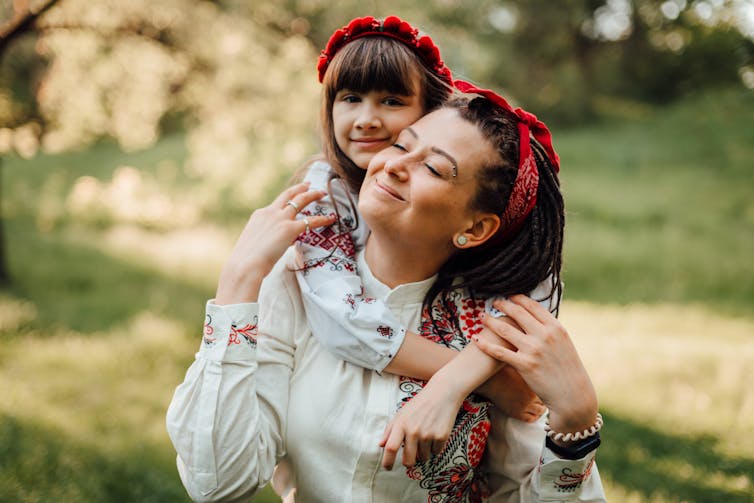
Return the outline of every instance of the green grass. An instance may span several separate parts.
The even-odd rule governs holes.
[[[751,196],[754,174],[754,93],[727,92],[702,96],[642,120],[600,125],[571,132],[557,131],[556,143],[562,158],[562,177],[568,212],[565,277],[568,297],[599,302],[662,301],[706,303],[736,314],[750,314],[754,305],[754,260],[750,259],[754,244],[754,200]]]
[[[750,260],[754,244],[754,127],[754,93],[721,92],[701,96],[659,112],[571,131],[555,131],[568,210],[565,278],[567,293],[562,317],[582,352],[598,389],[607,424],[598,462],[611,502],[753,502],[754,489],[754,393],[749,385],[754,379],[754,261]],[[200,181],[183,174],[179,167],[186,154],[181,137],[174,134],[148,151],[126,154],[105,141],[85,151],[30,159],[3,158],[2,177],[4,226],[13,284],[0,294],[0,389],[0,502],[187,501],[174,467],[174,453],[164,430],[165,409],[196,350],[204,300],[212,295],[216,276],[248,209],[220,204],[209,208],[194,223],[186,223],[177,201],[187,193],[201,198]],[[93,215],[72,212],[70,191],[83,176],[95,177],[105,189],[120,166],[135,166],[175,206],[163,223],[129,219],[116,211]],[[269,488],[255,500],[260,503],[276,501]]]

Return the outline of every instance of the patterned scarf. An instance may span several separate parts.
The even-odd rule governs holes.
[[[486,446],[490,428],[488,413],[491,403],[475,395],[470,395],[464,401],[459,411],[449,438],[443,451],[407,470],[408,477],[418,481],[421,487],[429,491],[428,501],[432,503],[465,503],[480,502],[489,495],[485,474],[480,465]],[[485,302],[466,297],[459,290],[438,297],[433,303],[431,309],[425,308],[422,313],[421,336],[460,351],[468,344],[473,335],[481,331],[480,316],[484,311]],[[400,386],[402,398],[399,404],[399,409],[421,390],[427,382],[401,377]]]

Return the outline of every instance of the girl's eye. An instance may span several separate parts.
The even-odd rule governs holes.
[[[394,143],[393,146],[394,147],[402,151],[407,152],[407,150],[403,145],[396,143]]]
[[[360,97],[356,95],[348,94],[350,95],[345,95],[342,99],[344,102],[349,103],[357,103],[361,101]]]
[[[403,105],[403,101],[400,100],[396,98],[390,97],[391,98],[386,98],[383,102],[388,106],[394,107],[401,106]]]

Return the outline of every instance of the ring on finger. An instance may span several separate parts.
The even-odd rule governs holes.
[[[294,208],[297,213],[301,210],[300,209],[297,203],[296,203],[292,200],[288,200],[285,205],[289,205]]]
[[[309,233],[310,229],[310,225],[309,222],[307,218],[304,218],[302,219],[305,224],[305,232],[308,233]]]

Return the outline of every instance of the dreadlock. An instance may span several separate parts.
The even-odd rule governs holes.
[[[425,307],[430,307],[435,298],[461,288],[467,289],[472,297],[497,295],[508,296],[519,293],[527,294],[548,278],[552,285],[547,298],[555,298],[559,304],[561,289],[560,277],[565,217],[564,205],[556,170],[540,144],[532,139],[531,143],[539,174],[536,205],[516,233],[504,237],[504,229],[500,229],[489,241],[478,247],[460,250],[443,265],[438,274],[438,278],[428,292],[424,300]],[[477,172],[478,191],[471,204],[473,209],[502,215],[508,203],[516,177],[519,160],[519,136],[516,116],[497,107],[484,98],[454,98],[446,106],[457,109],[461,117],[478,127],[499,153],[500,159],[485,166]]]

